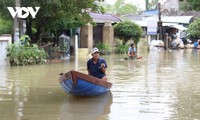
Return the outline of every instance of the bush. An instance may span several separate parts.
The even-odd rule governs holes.
[[[200,35],[200,26],[199,28],[200,24],[200,18],[197,19],[189,25],[188,30],[187,28],[188,37],[189,39],[193,39],[197,38],[198,39]]]
[[[115,53],[120,54],[127,54],[129,46],[125,45],[118,44],[120,45],[117,45],[115,49]]]
[[[133,22],[129,21],[122,21],[124,22],[117,23],[114,27],[114,31],[115,37],[116,37],[122,40],[123,41],[123,45],[125,45],[128,40],[133,39],[135,44],[137,45],[138,44],[143,32],[142,28],[140,28],[142,27]]]
[[[110,54],[111,53],[111,49],[109,45],[101,43],[99,43],[95,45],[99,50],[100,53],[105,55],[106,54]]]
[[[25,46],[30,46],[30,43],[29,43],[31,40],[29,36],[27,35],[22,35],[20,38],[20,43]]]
[[[15,44],[11,44],[7,49],[7,53],[8,51],[7,55],[9,58],[10,64],[13,65],[28,65],[41,64],[45,63],[45,59],[47,56],[46,52],[42,49],[40,49],[39,50],[38,45],[34,44],[31,46],[23,46],[18,44],[20,43],[13,43]]]

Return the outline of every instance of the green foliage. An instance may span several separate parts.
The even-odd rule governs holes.
[[[16,6],[15,5],[15,0],[0,0],[0,11],[1,17],[5,20],[13,20],[12,17],[9,12],[7,8],[8,7]]]
[[[141,27],[133,22],[129,21],[123,21],[125,22],[121,22],[115,25],[114,28],[114,32],[115,36],[123,40],[123,44],[125,44],[128,40],[133,39],[135,44],[137,45],[142,35],[142,31],[143,32]]]
[[[187,1],[182,1],[184,2],[180,2],[179,6],[180,10],[182,10],[186,12],[187,11],[193,10],[192,9],[191,3],[190,5]]]
[[[110,54],[111,50],[110,46],[106,44],[100,43],[99,43],[95,45],[99,50],[100,53],[103,54]]]
[[[124,15],[131,13],[136,13],[137,11],[137,7],[135,5],[129,4],[124,4],[114,12],[117,12],[115,14],[119,16]]]
[[[31,40],[29,36],[27,35],[22,35],[20,38],[20,43],[25,46],[30,46],[30,43],[29,43]]]
[[[191,5],[191,9],[194,10],[199,11],[200,9],[200,4],[199,0],[187,0],[187,2]]]
[[[189,25],[188,30],[187,28],[187,33],[189,33],[188,37],[191,39],[194,38],[199,38],[200,34],[200,18],[197,19]]]
[[[157,5],[159,0],[150,0],[152,1],[148,0],[145,0],[146,4],[146,10],[153,10],[157,9]],[[150,2],[149,3],[149,1],[150,1]]]
[[[27,33],[25,34],[29,35],[32,40],[32,42],[37,43],[38,39],[39,40],[42,33],[50,32],[54,32],[55,33],[58,31],[66,30],[68,29],[80,27],[85,24],[92,21],[88,11],[90,10],[94,12],[96,11],[100,11],[103,9],[93,0],[33,0],[20,0],[20,6],[25,7],[27,6],[32,7],[40,7],[35,19],[34,19],[30,16],[23,20],[26,20],[27,29]],[[13,20],[13,19],[7,9],[8,6],[13,7],[15,6],[15,1],[13,0],[1,0],[0,3],[0,14],[5,18]],[[36,28],[36,34],[33,33],[32,28]],[[104,1],[102,0],[97,0],[100,1]]]
[[[124,3],[124,0],[117,0],[113,5],[107,4],[105,4],[101,5],[105,8],[105,12],[108,13],[113,14],[119,16],[128,14],[132,13],[136,13],[137,11],[137,7],[135,5],[128,3]]]
[[[9,58],[11,65],[26,65],[43,64],[45,60],[45,59],[47,56],[46,52],[42,49],[39,49],[37,45],[35,44],[34,44],[31,46],[22,46],[18,44],[20,43],[13,43],[15,44],[11,44],[7,49],[7,53],[8,51],[7,55]]]
[[[32,27],[31,29],[32,33],[33,34],[37,33],[37,29]]]
[[[200,4],[199,0],[179,0],[180,2],[180,9],[185,11],[189,11],[193,10],[198,11],[200,10]]]
[[[10,20],[6,20],[1,17],[1,14],[0,17],[0,34],[11,34],[12,32],[11,33],[12,29],[12,21]]]
[[[126,45],[122,45],[121,44],[117,45],[115,49],[115,53],[122,54],[127,54],[128,48],[130,48]]]
[[[91,9],[93,11],[97,11],[100,9],[99,6],[94,3],[94,0],[86,0],[88,1],[82,0],[55,0],[51,1],[41,0],[36,0],[38,4],[40,7],[40,9],[36,17],[36,19],[34,19],[34,23],[37,30],[38,36],[35,37],[38,39],[39,39],[39,34],[44,33],[50,31],[55,33],[60,30],[62,31],[63,30],[75,28],[80,27],[83,25],[87,24],[88,22],[92,22],[92,20],[88,12],[88,9]],[[27,4],[23,4],[27,6],[28,5],[33,1],[30,0]],[[26,0],[25,0],[23,1],[28,1]],[[33,19],[31,18],[30,18],[28,19]]]
[[[65,53],[70,50],[70,45],[67,43],[63,44],[59,44],[59,46],[55,47],[54,50],[55,51],[59,52],[62,57],[63,57],[67,54]]]
[[[62,44],[58,46],[59,51],[66,52],[67,48],[68,50],[70,46],[67,44]]]

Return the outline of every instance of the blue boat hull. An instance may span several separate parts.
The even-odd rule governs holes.
[[[85,79],[81,79],[80,77],[76,77],[78,78],[74,80],[72,79],[70,79],[62,80],[60,83],[65,92],[72,95],[79,96],[95,96],[103,94],[110,90],[110,87],[105,85],[104,84],[109,83],[101,80],[99,80],[95,78],[86,80],[86,78],[91,77],[91,76],[83,74],[85,75],[83,76],[87,76],[83,78]],[[83,75],[82,72],[81,74]],[[77,73],[76,75],[78,76]],[[103,82],[103,85],[102,83]]]

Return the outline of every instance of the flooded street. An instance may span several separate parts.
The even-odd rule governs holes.
[[[67,95],[61,88],[58,81],[58,74],[62,72],[66,72],[70,70],[77,70],[81,72],[87,73],[86,66],[86,62],[89,56],[81,56],[77,59],[72,58],[68,61],[57,63],[52,63],[43,65],[23,66],[0,66],[0,119],[3,120],[200,120],[200,81],[199,77],[200,69],[200,50],[186,49],[188,50],[178,50],[157,52],[153,51],[149,52],[141,51],[139,55],[143,56],[141,60],[125,60],[126,55],[114,55],[100,56],[106,59],[108,66],[107,72],[108,80],[113,83],[113,87],[111,88],[111,92],[100,96],[87,98],[83,97],[75,97]]]

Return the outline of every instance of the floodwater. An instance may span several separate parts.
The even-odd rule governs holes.
[[[107,60],[108,66],[107,73],[109,81],[113,83],[113,86],[110,92],[96,97],[74,97],[66,94],[61,88],[58,82],[58,74],[62,72],[66,72],[70,70],[77,70],[86,73],[86,62],[89,56],[81,56],[77,59],[71,58],[70,60],[59,63],[52,63],[43,65],[23,66],[0,66],[0,120],[200,120],[200,81],[199,77],[200,69],[200,50],[186,49],[188,50],[178,50],[157,52],[155,51],[148,52],[144,50],[140,52],[142,59],[140,60],[124,60],[125,55],[115,55],[101,56]]]

